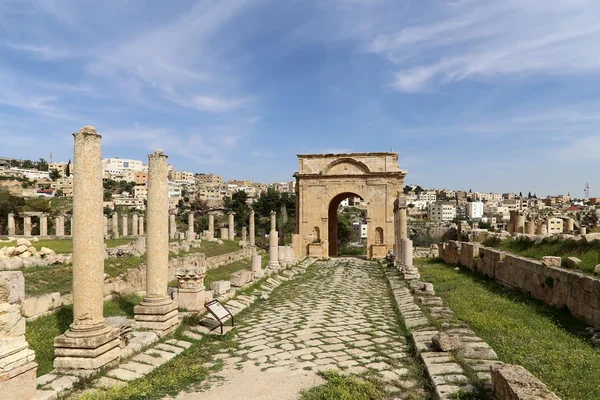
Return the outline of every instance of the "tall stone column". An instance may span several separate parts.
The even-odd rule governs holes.
[[[132,236],[138,236],[138,223],[139,225],[138,218],[138,214],[134,212],[133,214],[132,212]]]
[[[112,215],[112,228],[111,235],[113,239],[115,239],[119,238],[118,220],[118,216],[117,212],[113,212]]]
[[[147,230],[146,241],[147,272],[146,281],[146,295],[140,305],[135,306],[134,311],[137,326],[155,331],[159,336],[163,336],[175,330],[178,324],[178,317],[177,304],[168,296],[167,289],[169,278],[168,269],[169,235],[168,194],[168,172],[167,157],[160,149],[149,155],[148,172]]]
[[[208,240],[211,240],[215,238],[214,229],[214,215],[213,213],[209,213],[208,232]]]
[[[525,233],[525,215],[521,212],[519,212],[516,217],[515,228],[515,232],[517,233],[521,233],[521,234]]]
[[[249,244],[251,247],[255,247],[255,213],[253,209],[250,213],[249,222]]]
[[[276,215],[275,211],[271,211],[271,229],[269,235],[269,262],[268,267],[272,269],[279,269],[280,265],[278,255],[278,233],[276,229]]]
[[[234,220],[236,213],[232,211],[228,213],[229,218],[228,229],[228,234],[229,240],[235,240],[235,229]]]
[[[241,241],[245,243],[246,243],[247,239],[247,230],[245,226],[241,228],[243,229],[242,230],[241,232],[242,236]]]
[[[32,227],[31,216],[27,215],[25,215],[23,220],[24,222],[24,236],[31,236]]]
[[[176,228],[175,215],[173,214],[172,213],[169,217],[169,239],[174,241],[176,233]],[[150,220],[150,217],[147,219]]]
[[[194,226],[194,215],[191,211],[188,215],[188,232],[187,236],[188,240],[193,240],[195,239]]]
[[[122,217],[122,236],[127,236],[128,234],[128,216],[127,214],[123,214]]]
[[[105,214],[103,217],[103,234],[105,237],[108,236],[108,218]]]
[[[145,235],[144,228],[144,214],[141,214],[139,217],[139,228],[138,232],[140,236],[144,236]]]
[[[48,215],[46,214],[42,214],[40,217],[40,236],[47,236],[48,234]]]
[[[72,261],[73,277],[72,291],[74,320],[67,331],[54,339],[55,353],[54,368],[60,371],[73,369],[96,370],[118,359],[120,354],[119,330],[108,325],[103,317],[104,295],[103,291],[104,273],[104,243],[102,235],[102,224],[103,188],[102,179],[101,136],[97,134],[95,128],[88,126],[73,134],[75,138],[74,163],[78,167],[73,179],[73,215],[74,225]]]
[[[15,227],[15,220],[14,215],[13,213],[9,213],[8,216],[8,232],[7,232],[9,236],[14,236],[16,232]]]
[[[54,220],[54,234],[55,236],[59,236],[60,232],[59,231],[59,225],[60,217],[56,216]]]
[[[59,218],[59,225],[58,225],[60,233],[58,234],[63,237],[66,236],[65,231],[65,217],[64,215],[60,215]]]

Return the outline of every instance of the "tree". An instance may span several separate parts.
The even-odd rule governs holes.
[[[8,213],[18,214],[20,210],[25,204],[24,198],[15,196],[13,195],[5,188],[0,187],[0,232],[6,232],[7,226],[6,226],[8,218]]]
[[[71,174],[71,160],[69,160],[68,164],[67,164],[65,173],[66,177],[69,177]]]
[[[53,181],[55,181],[61,178],[61,175],[59,171],[55,169],[52,169],[49,174],[50,179]]]
[[[223,200],[224,208],[228,209],[227,210],[235,212],[235,228],[240,231],[243,226],[248,227],[248,217],[250,212],[250,208],[247,203],[248,195],[245,191],[241,190],[237,190],[233,192],[231,197],[226,196]]]
[[[31,169],[34,168],[34,165],[32,161],[30,160],[25,160],[21,165],[22,169],[23,168]]]
[[[266,192],[261,193],[252,207],[255,211],[256,215],[256,225],[257,229],[261,229],[267,232],[270,230],[270,212],[274,211],[278,213],[277,218],[278,220],[282,218],[281,211],[283,205],[285,205],[285,209],[287,213],[287,222],[284,223],[283,228],[285,232],[294,232],[296,228],[296,198],[295,194],[285,193],[281,193],[272,188],[268,188]],[[280,237],[284,236],[280,231]]]
[[[48,171],[48,164],[44,158],[40,158],[37,164],[37,169],[40,171]]]

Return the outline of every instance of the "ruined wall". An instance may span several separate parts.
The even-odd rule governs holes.
[[[541,261],[530,259],[499,250],[484,247],[475,243],[457,242],[451,241],[439,245],[439,257],[445,262],[451,264],[459,264],[473,271],[481,273],[507,285],[518,288],[536,298],[551,306],[559,308],[567,306],[572,315],[590,324],[596,328],[600,328],[600,280],[575,271],[543,265]]]

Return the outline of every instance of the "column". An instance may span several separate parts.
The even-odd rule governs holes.
[[[127,236],[128,234],[128,216],[127,214],[123,214],[122,217],[122,236]]]
[[[66,236],[65,231],[65,217],[64,215],[60,215],[59,218],[59,226],[60,236]]]
[[[67,331],[54,339],[55,353],[54,368],[60,371],[73,369],[96,370],[118,359],[120,355],[119,329],[112,328],[103,318],[104,290],[104,243],[102,235],[103,187],[102,178],[101,138],[93,127],[83,127],[81,131],[73,134],[75,138],[74,163],[78,167],[73,179],[73,219],[74,223],[72,265],[73,273],[73,283],[72,287],[74,320]]]
[[[209,217],[208,230],[209,230],[208,235],[208,240],[213,240],[215,236],[214,233],[214,215],[213,213],[209,213]]]
[[[249,222],[249,244],[251,247],[255,247],[255,213],[253,209],[250,213]]]
[[[112,228],[111,235],[113,239],[115,239],[119,238],[118,220],[118,216],[117,212],[113,212],[112,215]]]
[[[26,236],[31,236],[32,227],[31,222],[31,217],[30,215],[26,215],[23,220],[24,222],[24,230],[23,235]]]
[[[280,265],[278,257],[278,233],[276,230],[276,215],[275,211],[271,211],[270,215],[271,217],[271,229],[269,235],[269,262],[268,267],[272,269],[279,269]]]
[[[138,214],[134,212],[133,214],[132,212],[132,236],[138,236],[138,223],[139,225],[138,218]]]
[[[278,246],[278,260],[281,267],[287,267],[288,265],[286,257],[285,246]]]
[[[56,216],[54,220],[54,227],[55,231],[54,235],[57,236],[59,236],[59,227],[60,217]]]
[[[105,237],[108,236],[108,218],[105,214],[103,217],[103,234]]]
[[[235,232],[234,217],[236,214],[236,213],[232,211],[228,213],[229,217],[228,230],[228,236],[229,240],[235,240]]]
[[[515,232],[523,234],[525,230],[525,215],[521,212],[519,212],[516,217],[515,228]]]
[[[29,347],[25,337],[25,320],[21,314],[21,304],[24,299],[25,287],[25,280],[21,271],[0,271],[0,286],[2,290],[0,297],[0,306],[2,310],[2,322],[0,326],[0,366],[0,397],[4,399],[19,400],[29,400],[36,399],[36,375],[37,365],[34,360],[36,355]]]
[[[147,270],[146,281],[146,295],[140,305],[134,307],[135,318],[137,326],[155,331],[159,336],[163,336],[175,330],[179,322],[178,317],[177,304],[168,296],[167,289],[169,278],[168,270],[169,236],[167,157],[160,149],[149,155],[148,172],[147,228],[146,243]]]
[[[569,233],[570,235],[574,229],[574,220],[571,218],[566,218],[564,221],[564,225],[563,232],[565,233]]]
[[[139,217],[139,228],[138,232],[140,236],[144,236],[145,235],[144,228],[144,214],[141,214]]]
[[[15,234],[15,222],[14,215],[13,213],[9,213],[8,216],[8,235],[10,236],[14,236]]]
[[[187,236],[188,240],[195,240],[194,227],[194,215],[191,211],[188,215],[188,232]]]
[[[526,234],[530,234],[531,235],[535,234],[535,222],[533,221],[525,221],[525,228],[524,230]]]
[[[246,243],[247,239],[247,230],[245,226],[243,227],[242,228],[242,232],[241,230],[242,237],[241,241],[245,243]]]
[[[221,240],[227,240],[228,238],[228,228],[222,227],[224,228],[220,228],[220,236]]]
[[[48,234],[48,214],[43,213],[45,214],[40,215],[40,236],[47,236]]]
[[[173,214],[172,213],[169,217],[169,239],[174,241],[176,233],[176,228],[175,215]]]

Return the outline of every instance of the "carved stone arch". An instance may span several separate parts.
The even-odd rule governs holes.
[[[344,157],[336,160],[332,162],[323,170],[322,175],[355,175],[366,174],[370,173],[368,166],[362,162],[356,160],[348,157]]]

